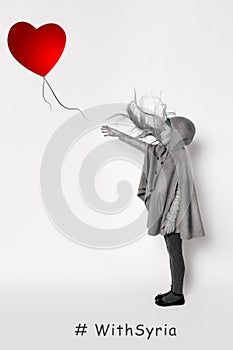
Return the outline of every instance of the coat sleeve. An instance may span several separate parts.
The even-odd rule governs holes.
[[[122,132],[121,132],[119,136],[119,140],[120,140],[140,150],[143,152],[146,152],[147,148],[147,143],[143,141],[137,139]]]
[[[148,152],[150,148],[151,150],[151,144],[146,143],[146,147],[144,159],[141,175],[139,184],[137,196],[142,200],[144,201],[145,199],[146,190],[147,186],[148,179],[149,163],[149,154]]]

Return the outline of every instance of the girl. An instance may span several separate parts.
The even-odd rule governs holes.
[[[149,235],[155,236],[159,234],[163,234],[170,259],[171,281],[171,288],[167,293],[159,294],[155,297],[155,303],[160,306],[184,305],[185,301],[183,290],[183,284],[185,269],[184,261],[182,251],[182,243],[183,239],[191,239],[195,237],[201,237],[205,236],[204,230],[200,214],[195,187],[187,155],[186,146],[190,144],[195,134],[195,126],[188,118],[174,116],[169,119],[166,110],[166,105],[162,103],[162,112],[159,113],[157,107],[154,113],[150,112],[137,103],[136,94],[134,100],[129,103],[127,107],[127,114],[122,114],[131,120],[137,128],[143,131],[136,137],[130,136],[116,129],[105,126],[100,127],[105,136],[114,136],[140,150],[145,153],[143,167],[138,190],[138,197],[143,200],[148,211],[148,217],[147,226]],[[144,142],[138,139],[152,134],[156,139],[156,144]]]

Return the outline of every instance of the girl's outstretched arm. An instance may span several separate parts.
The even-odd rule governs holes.
[[[108,126],[103,126],[102,125],[101,130],[104,134],[104,136],[114,136],[119,138],[119,140],[123,141],[140,150],[144,152],[146,151],[147,143],[143,141],[137,139],[122,132],[116,129],[112,128],[111,128]]]
[[[147,143],[143,141],[137,139],[122,132],[120,132],[119,139],[120,140],[140,150],[144,152],[146,151]]]

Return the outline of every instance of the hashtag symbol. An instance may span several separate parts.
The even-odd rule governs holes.
[[[86,323],[84,324],[79,323],[78,327],[77,325],[76,328],[75,333],[77,337],[80,333],[82,337],[86,332],[87,334],[87,327]]]

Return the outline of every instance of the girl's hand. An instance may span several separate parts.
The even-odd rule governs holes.
[[[119,130],[112,128],[108,126],[103,126],[102,125],[101,130],[105,137],[106,136],[110,136],[117,137],[119,136],[121,132]]]
[[[163,225],[162,229],[164,232],[164,234],[168,234],[174,232],[175,228],[175,224],[174,220],[170,220],[166,219],[165,222],[164,227]]]

